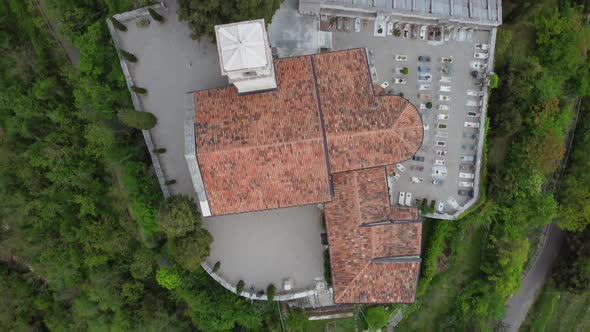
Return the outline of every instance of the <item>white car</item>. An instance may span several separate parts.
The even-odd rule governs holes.
[[[403,78],[394,78],[394,84],[405,84],[408,82]]]
[[[446,177],[447,175],[447,171],[446,167],[438,166],[434,166],[433,169],[432,176],[435,177]]]
[[[469,128],[478,128],[480,127],[480,123],[478,122],[473,122],[465,121],[464,123],[464,127]]]
[[[482,106],[483,103],[480,99],[479,101],[473,100],[467,100],[466,105],[466,106],[473,107]]]
[[[488,59],[489,55],[488,53],[478,52],[474,52],[474,58],[477,59]]]
[[[438,120],[447,120],[449,119],[449,115],[448,114],[444,114],[444,113],[442,114],[438,114],[437,116]]]
[[[405,200],[405,205],[408,206],[412,206],[412,194],[410,193],[406,193]]]
[[[406,169],[404,165],[403,167],[403,165],[398,163],[399,164],[394,165],[396,166],[396,170],[397,169],[401,172],[405,172]]]
[[[422,25],[420,28],[420,34],[419,36],[420,40],[424,40],[426,39],[427,31],[427,27],[426,25]]]
[[[474,187],[474,183],[473,182],[469,182],[463,181],[458,183],[459,187],[466,187],[470,188]]]
[[[450,101],[451,99],[451,97],[449,96],[443,95],[439,95],[439,101]]]
[[[387,25],[387,35],[391,36],[392,34],[393,36],[393,30],[394,30],[393,26],[393,22],[388,22]]]
[[[446,141],[436,141],[436,146],[439,147],[445,147],[446,145]]]
[[[361,30],[361,20],[358,16],[356,19],[355,17],[354,24],[354,31],[356,32],[360,32]]]
[[[487,51],[489,48],[489,44],[485,44],[479,43],[474,45],[476,50],[480,50]]]
[[[447,153],[446,152],[445,150],[436,150],[436,155],[439,156],[445,157]]]
[[[399,193],[398,204],[400,205],[404,205],[405,203],[405,192],[401,192]]]
[[[419,109],[422,110],[426,110],[428,109],[425,103],[421,103],[420,105],[419,103]]]
[[[482,96],[484,95],[484,91],[467,90],[467,95],[470,96]]]
[[[466,173],[460,172],[459,174],[459,178],[464,179],[474,179],[474,177],[475,177],[473,173]]]
[[[404,68],[405,67],[400,66],[396,66],[394,70],[394,73],[398,75],[403,75],[403,72],[402,72]]]
[[[386,81],[384,81],[381,85],[380,83],[380,87],[384,89],[387,89],[385,88],[389,87],[389,83]]]
[[[399,179],[401,176],[401,174],[396,172],[394,172],[393,175],[394,179]]]
[[[448,132],[437,131],[436,136],[436,137],[447,138],[448,136]]]
[[[439,82],[444,83],[450,83],[452,82],[452,78],[447,76],[441,76],[441,80],[440,78]]]
[[[464,162],[473,162],[475,160],[475,156],[471,155],[464,155],[466,156],[462,156],[461,161]]]
[[[438,110],[441,111],[450,111],[450,106],[445,104],[441,104],[438,106]]]
[[[434,163],[434,165],[442,166],[446,165],[446,164],[445,160],[437,159],[436,159]]]
[[[424,182],[424,178],[418,177],[411,177],[411,183],[413,183],[417,184],[422,183]]]
[[[445,64],[449,64],[453,63],[453,58],[451,57],[441,57],[441,63]]]
[[[442,92],[451,92],[451,86],[449,86],[441,85],[439,91]]]
[[[467,114],[468,117],[479,117],[480,113],[479,113],[472,111],[468,111]]]
[[[420,92],[421,91],[427,91],[432,89],[432,86],[428,84],[420,84],[418,88]]]
[[[432,75],[428,74],[420,74],[417,79],[419,83],[420,82],[431,82],[432,80]]]
[[[407,61],[408,57],[406,56],[408,55],[396,54],[394,58],[395,58],[396,61]]]
[[[487,66],[487,64],[483,62],[479,61],[472,61],[471,64],[471,68],[478,70],[482,70],[486,68]]]

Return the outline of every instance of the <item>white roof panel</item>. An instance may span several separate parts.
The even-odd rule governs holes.
[[[230,25],[220,26],[217,31],[218,43],[221,53],[222,66],[225,71],[232,71],[263,67],[268,64],[263,25],[259,22],[246,22]]]

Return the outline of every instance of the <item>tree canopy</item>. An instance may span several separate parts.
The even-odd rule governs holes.
[[[157,220],[160,227],[169,238],[181,237],[188,233],[196,230],[202,226],[202,217],[193,199],[187,196],[181,195],[177,195],[166,199],[159,211]]]
[[[187,0],[177,0],[178,6],[178,15],[180,20],[187,22],[192,31],[192,39],[199,39],[205,35],[213,39],[215,38],[214,25],[223,24],[258,19],[264,19],[266,24],[270,24],[275,11],[279,8],[283,0],[235,0],[213,1]]]

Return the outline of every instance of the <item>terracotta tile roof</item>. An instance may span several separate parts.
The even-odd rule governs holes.
[[[195,127],[197,157],[212,215],[217,215],[330,201],[330,182],[327,174],[391,164],[408,159],[420,146],[423,133],[422,123],[416,108],[403,98],[395,96],[375,96],[369,76],[364,48],[330,53],[274,60],[278,88],[274,91],[239,96],[235,87],[194,92],[196,119]],[[384,212],[368,207],[370,213],[379,214]],[[387,195],[373,194],[382,198]]]
[[[324,204],[330,251],[331,268],[333,276],[335,303],[389,303],[394,302],[405,303],[414,301],[420,262],[422,224],[418,222],[414,223],[392,223],[389,219],[390,212],[384,167],[333,174],[333,183],[335,196],[332,202]]]
[[[330,201],[329,181],[312,66],[309,57],[275,60],[276,75],[278,87],[275,91],[239,96],[235,87],[195,92],[196,130],[197,155],[212,214],[218,215]]]
[[[423,135],[422,121],[415,107],[402,97],[396,96],[374,96],[364,49],[351,50],[313,55],[320,98],[321,110],[325,120],[325,128],[328,144],[330,164],[332,173],[392,164],[409,159],[418,149],[421,144]]]
[[[413,208],[407,207],[408,208],[400,207],[393,207],[390,216],[390,220],[395,221],[413,221],[418,220],[419,216],[419,212],[417,208]]]

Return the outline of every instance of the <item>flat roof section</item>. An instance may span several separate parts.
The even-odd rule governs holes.
[[[219,215],[324,202],[330,200],[329,181],[314,80],[309,56],[275,60],[277,84],[277,90],[238,96],[237,88],[233,87],[195,92],[196,132],[197,157],[213,215]]]

